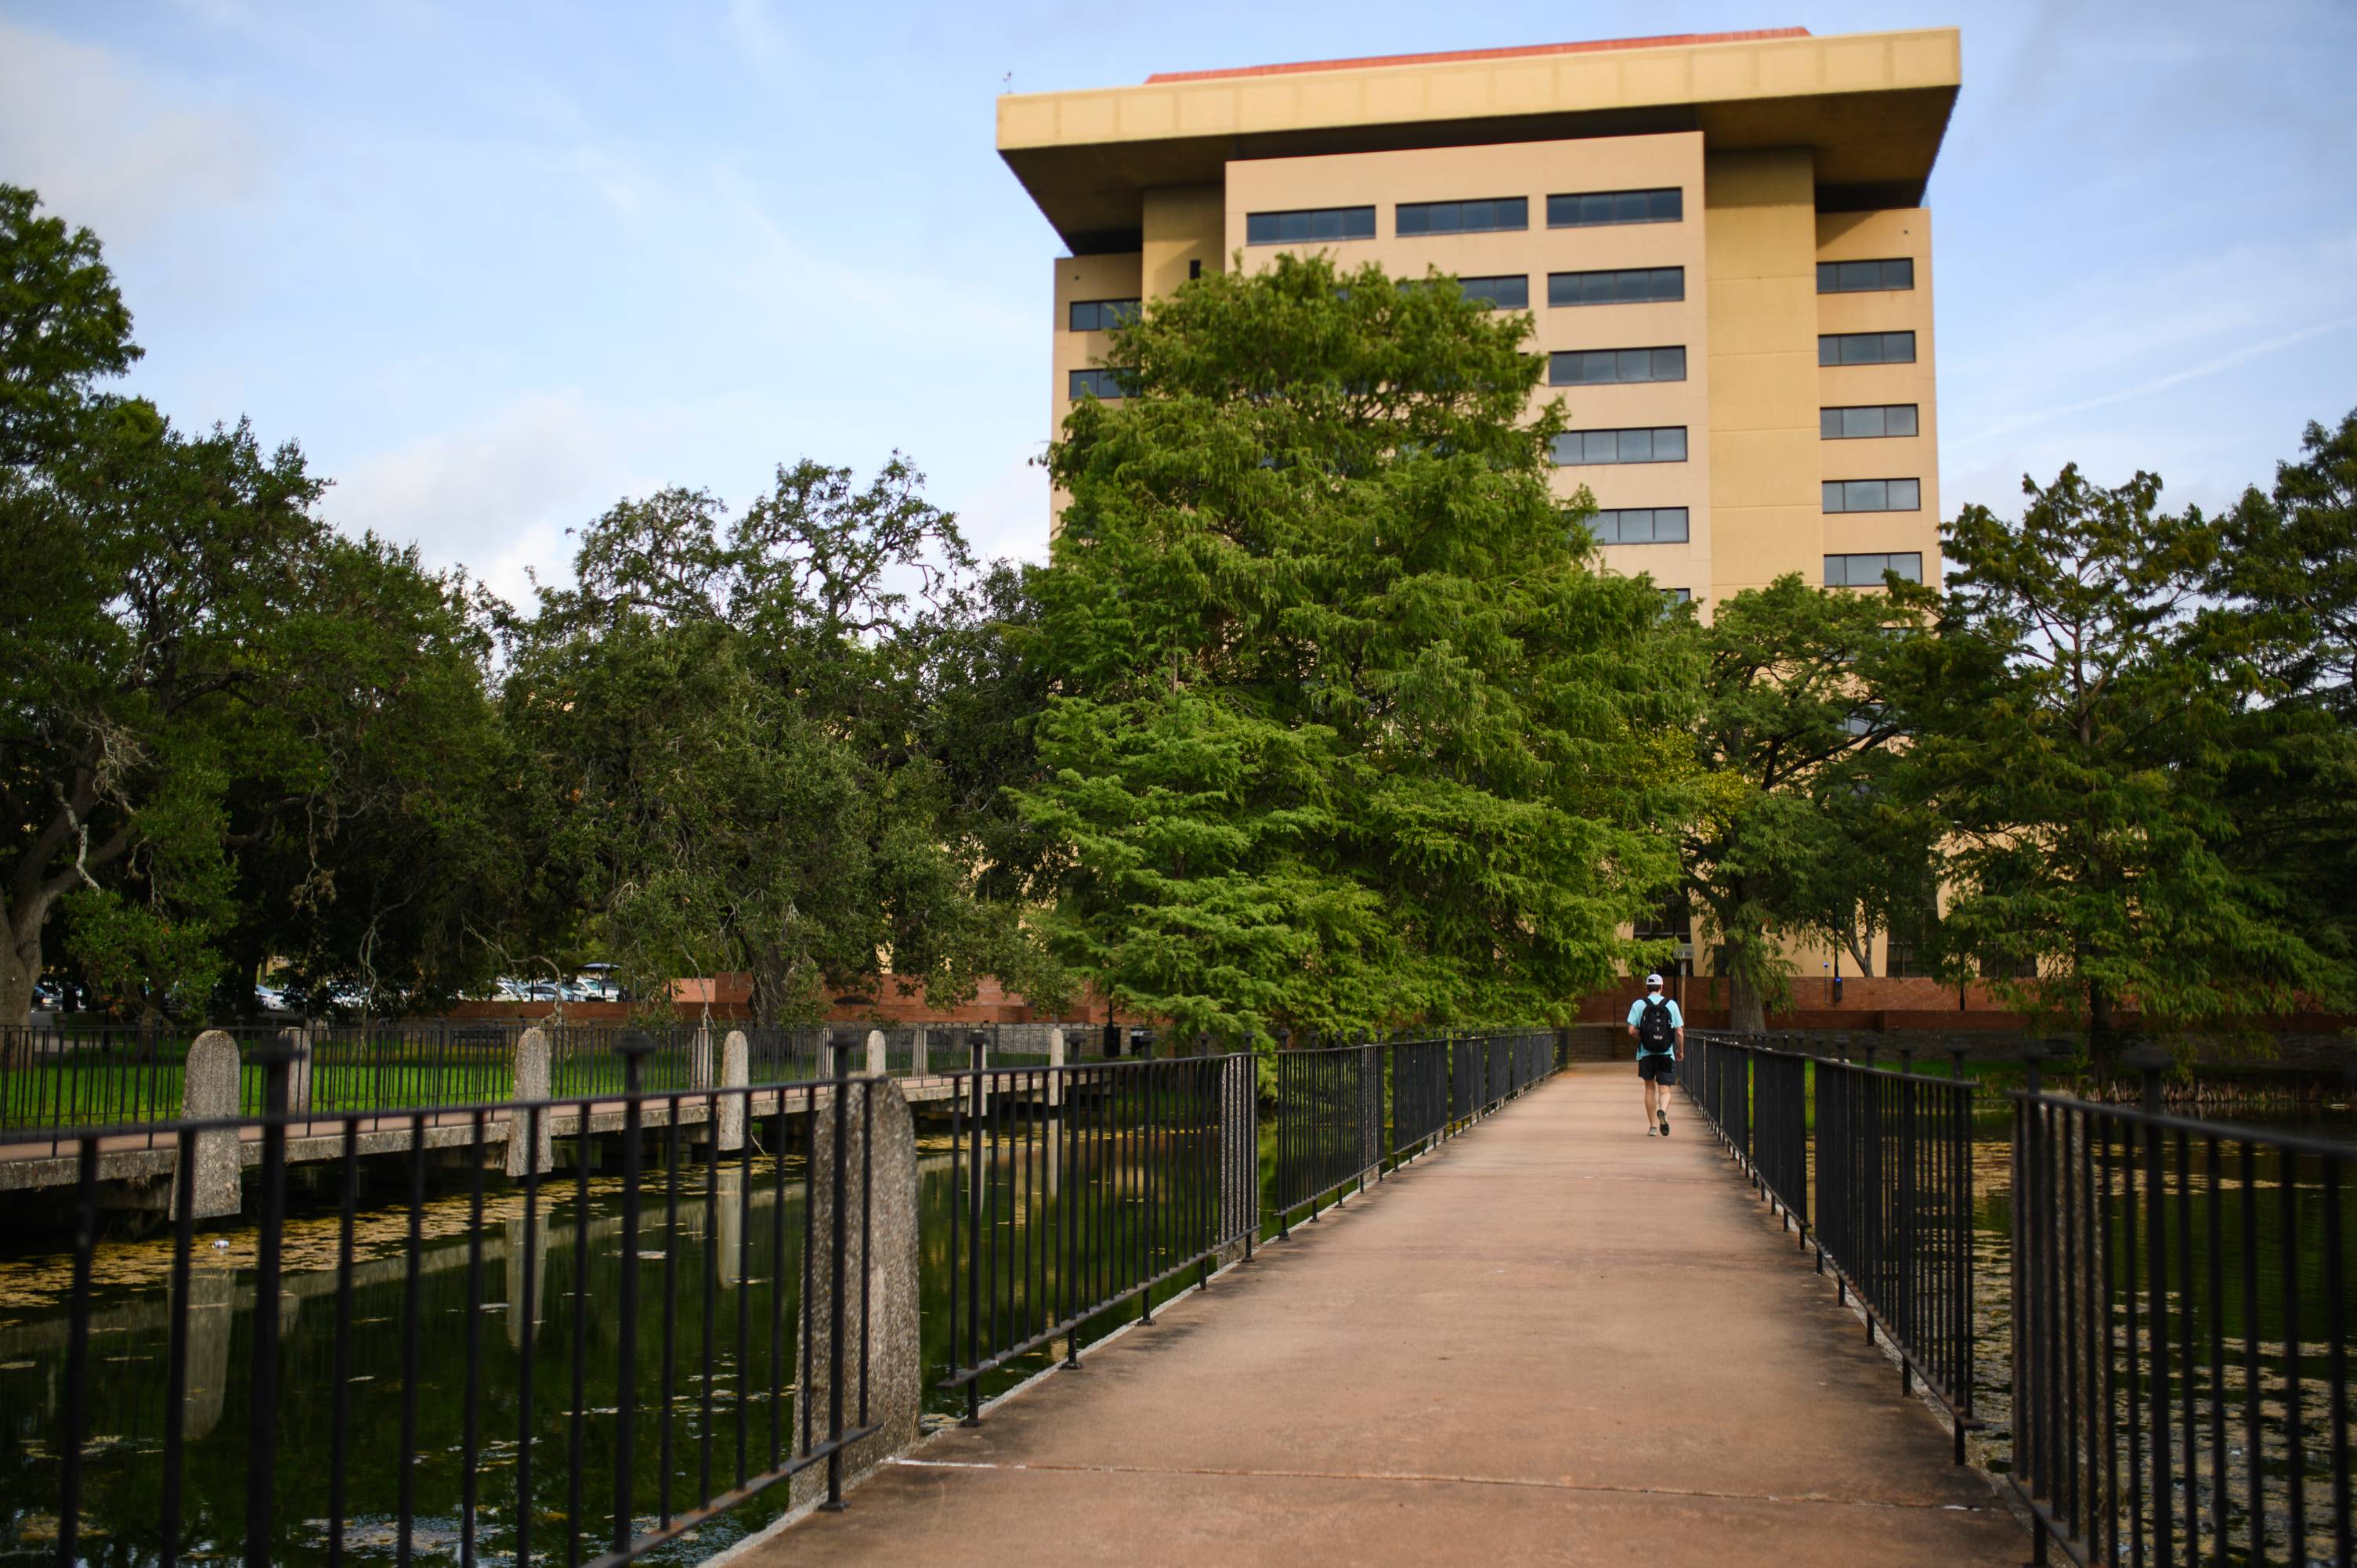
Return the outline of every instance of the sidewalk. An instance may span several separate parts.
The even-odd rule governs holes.
[[[1951,1464],[1948,1433],[1900,1391],[1898,1375],[1688,1112],[1667,1141],[1642,1135],[1636,1075],[1625,1064],[1574,1069],[1478,1129],[1121,1338],[987,1414],[981,1428],[949,1430],[853,1492],[846,1512],[815,1515],[746,1554],[741,1563],[1123,1565],[1572,1563],[1637,1562],[1658,1565],[2022,1564],[2030,1541],[1979,1476]]]

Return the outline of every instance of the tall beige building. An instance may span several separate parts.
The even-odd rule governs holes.
[[[1440,268],[1499,306],[1531,310],[1549,374],[1541,396],[1564,398],[1573,429],[1557,446],[1559,493],[1593,492],[1609,564],[1709,602],[1795,571],[1813,583],[1879,585],[1884,567],[1936,581],[1938,510],[1930,212],[1921,204],[1961,80],[1958,33],[1937,29],[1818,38],[1784,29],[1279,65],[1153,76],[1141,85],[999,99],[999,151],[1071,250],[1054,263],[1054,426],[1086,391],[1117,396],[1105,328],[1202,270],[1266,266],[1278,252],[1327,251],[1344,267],[1375,260],[1397,276]]]

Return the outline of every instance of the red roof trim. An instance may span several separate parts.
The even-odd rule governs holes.
[[[1215,70],[1155,73],[1146,79],[1147,85],[1377,67],[1520,58],[1562,54],[1803,38],[1811,35],[1804,27],[1698,34],[1685,34],[1629,38],[1297,62]]]

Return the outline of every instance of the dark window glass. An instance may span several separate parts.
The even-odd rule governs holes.
[[[1071,371],[1069,398],[1076,402],[1092,395],[1101,400],[1108,401],[1122,398],[1127,394],[1120,381],[1120,371],[1109,369],[1086,369]]]
[[[1375,209],[1370,206],[1247,214],[1247,244],[1293,243],[1374,238]]]
[[[1688,538],[1689,514],[1686,508],[1663,508],[1656,509],[1621,509],[1598,511],[1588,524],[1598,542],[1611,544],[1632,544],[1686,542]]]
[[[1915,333],[1902,332],[1820,335],[1820,364],[1825,366],[1915,362]]]
[[[1684,297],[1683,267],[1551,274],[1548,280],[1549,304],[1557,306],[1612,303],[1682,301]]]
[[[1817,263],[1817,289],[1820,294],[1858,292],[1911,290],[1914,286],[1912,262],[1909,258]]]
[[[1528,199],[1517,197],[1458,201],[1399,204],[1395,209],[1395,232],[1401,236],[1521,230],[1528,228]]]
[[[1673,603],[1683,604],[1691,602],[1691,589],[1681,588],[1667,588],[1661,590],[1665,599]]]
[[[1460,286],[1467,297],[1484,300],[1495,308],[1525,309],[1529,306],[1528,278],[1525,274],[1467,277],[1459,279]]]
[[[1139,303],[1136,299],[1095,301],[1076,301],[1070,306],[1070,325],[1072,331],[1110,330],[1136,316]]]
[[[1681,461],[1686,460],[1686,431],[1684,427],[1656,427],[1637,429],[1565,432],[1555,438],[1551,451],[1555,462],[1563,466]]]
[[[1912,404],[1887,405],[1883,411],[1885,418],[1885,435],[1890,436],[1915,436],[1918,433],[1918,406]]]
[[[1895,572],[1903,581],[1921,582],[1921,556],[1920,553],[1884,553],[1828,554],[1824,557],[1825,586],[1881,586],[1886,570]]]
[[[1547,199],[1547,224],[1552,228],[1651,222],[1677,221],[1683,217],[1683,196],[1680,188],[1669,188],[1626,191],[1550,195]]]
[[[1829,480],[1823,484],[1823,510],[1827,512],[1898,511],[1920,510],[1920,481],[1916,478]]]
[[[1684,381],[1686,374],[1686,358],[1684,347],[1650,348],[1555,352],[1550,356],[1550,385],[1587,385]]]

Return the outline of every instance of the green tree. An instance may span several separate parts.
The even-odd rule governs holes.
[[[2222,539],[2205,585],[2215,605],[2202,615],[2192,656],[2246,666],[2251,677],[2236,718],[2222,793],[2238,832],[2220,851],[2240,873],[2266,882],[2287,917],[2341,964],[2357,955],[2357,412],[2330,428],[2311,422],[2304,435],[2300,460],[2279,464],[2271,490],[2251,488],[2220,521]]]
[[[2142,472],[2116,489],[2092,485],[2072,466],[2043,488],[2027,480],[2018,520],[1969,505],[1944,530],[1951,588],[1906,689],[1911,755],[1952,832],[1952,900],[1943,929],[1955,961],[1972,961],[2020,1005],[2086,1027],[2098,1053],[2113,1049],[2124,1004],[2164,1032],[2285,1008],[2302,993],[2339,992],[2342,972],[2288,914],[2278,890],[2233,854],[2243,829],[2221,782],[2233,768],[2255,676],[2249,663],[2195,656],[2189,639],[2202,585],[2218,557],[2219,529],[2197,510],[2161,511],[2159,478]]]
[[[1924,872],[1920,816],[1893,797],[1889,784],[1899,721],[1880,694],[1882,678],[1900,648],[1921,631],[1921,613],[1902,592],[1872,594],[1813,587],[1790,574],[1764,588],[1739,593],[1717,607],[1711,625],[1695,629],[1706,671],[1694,739],[1706,791],[1681,844],[1687,886],[1705,912],[1718,949],[1717,971],[1728,980],[1732,1026],[1742,1031],[1764,1029],[1767,1010],[1790,995],[1785,940],[1807,936],[1841,943],[1857,958],[1862,973],[1874,932],[1915,901]]]
[[[1211,274],[1156,303],[1113,338],[1127,396],[1075,409],[1048,462],[1068,499],[1050,565],[1034,575],[1039,659],[1056,679],[1038,726],[1041,781],[1017,793],[1029,822],[1069,847],[1043,926],[1058,953],[1125,1004],[1235,1041],[1284,1026],[1347,1031],[1434,1018],[1555,1017],[1622,969],[1635,950],[1616,933],[1673,881],[1691,678],[1653,586],[1598,574],[1585,533],[1550,492],[1548,450],[1563,411],[1527,412],[1543,364],[1523,349],[1529,317],[1489,311],[1448,288],[1282,256],[1267,273]]]
[[[0,1022],[20,1022],[59,942],[83,976],[131,1006],[204,1005],[217,981],[245,1000],[261,960],[282,953],[322,974],[382,977],[388,989],[446,994],[468,967],[450,957],[451,916],[501,863],[485,821],[501,797],[481,786],[499,743],[485,692],[481,618],[457,585],[423,572],[413,553],[336,535],[317,515],[322,486],[292,444],[266,452],[245,423],[190,435],[148,404],[102,390],[137,358],[129,319],[94,236],[39,215],[31,192],[0,186],[0,553],[11,565],[0,582]]]
[[[848,471],[808,462],[780,470],[774,488],[735,519],[707,492],[675,489],[617,506],[583,533],[576,587],[544,595],[538,617],[518,628],[504,703],[529,771],[548,784],[531,832],[550,940],[606,953],[650,992],[678,974],[748,973],[757,1017],[814,1017],[839,991],[873,992],[888,969],[944,1001],[971,994],[985,973],[1023,983],[1039,974],[1016,908],[984,893],[996,803],[960,795],[961,765],[939,754],[942,742],[988,728],[980,714],[942,720],[942,689],[989,659],[973,564],[952,518],[922,499],[920,477],[897,458],[863,488]]]

